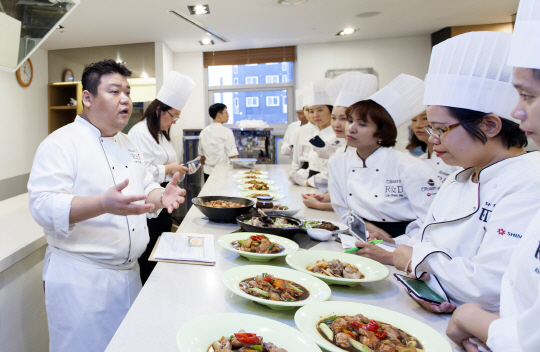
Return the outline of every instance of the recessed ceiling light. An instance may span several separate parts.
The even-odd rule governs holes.
[[[360,29],[357,28],[347,28],[337,33],[336,36],[341,36],[350,35],[354,33]]]
[[[214,43],[214,41],[208,38],[206,38],[201,40],[198,42],[202,45],[213,45]]]
[[[366,12],[355,15],[355,17],[360,18],[367,18],[376,16],[381,14],[380,12],[374,11],[372,12]]]
[[[191,15],[199,15],[208,14],[210,13],[209,6],[210,5],[191,5],[187,7]]]
[[[143,71],[141,75],[143,79],[144,77],[145,79],[148,78],[148,74],[147,73]]]
[[[65,28],[65,27],[61,25],[57,25],[56,28],[57,29],[61,29]]]

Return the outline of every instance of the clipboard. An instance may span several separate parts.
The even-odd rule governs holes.
[[[161,262],[171,263],[182,264],[203,265],[208,266],[215,266],[215,262],[206,262],[196,261],[182,260],[160,259],[154,258],[154,254],[159,244],[161,237],[162,236],[159,236],[153,249],[148,259],[148,261]]]

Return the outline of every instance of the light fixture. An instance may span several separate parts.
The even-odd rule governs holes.
[[[199,40],[199,43],[202,45],[213,45],[214,43],[214,41],[209,38],[203,38],[205,39]]]
[[[65,28],[65,27],[61,25],[57,25],[56,28],[57,29],[61,29]]]
[[[177,17],[183,20],[202,31],[206,34],[211,36],[223,42],[224,43],[229,42],[231,41],[227,39],[218,33],[206,27],[199,22],[191,19],[188,15],[176,10],[169,10],[168,12]]]
[[[372,12],[366,12],[355,15],[355,17],[360,18],[367,18],[376,16],[381,14],[380,12],[374,11]]]
[[[188,9],[191,15],[201,15],[208,14],[210,13],[209,6],[210,5],[190,5],[189,4]]]
[[[148,78],[148,74],[147,73],[143,71],[141,75],[143,79],[144,78],[147,79]]]
[[[354,33],[360,29],[357,28],[347,28],[337,33],[336,36],[341,36],[350,35]]]

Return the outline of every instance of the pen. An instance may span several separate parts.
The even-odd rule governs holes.
[[[351,253],[359,250],[363,248],[364,247],[355,247],[345,250],[345,253]],[[370,244],[374,244],[375,245],[384,242],[383,240],[375,240],[367,242]]]

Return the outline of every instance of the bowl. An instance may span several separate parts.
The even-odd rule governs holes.
[[[255,232],[260,233],[271,234],[283,237],[289,238],[301,231],[302,222],[298,219],[289,216],[273,215],[268,215],[272,218],[286,218],[290,224],[297,225],[290,228],[272,228],[252,225],[245,222],[247,220],[249,220],[253,217],[260,217],[260,214],[242,214],[237,217],[236,220],[241,229],[247,232]]]
[[[254,205],[256,203],[251,199],[239,197],[221,196],[203,196],[201,197],[196,197],[192,199],[192,203],[211,221],[216,222],[229,223],[234,222],[239,215],[247,213]],[[221,200],[243,204],[244,206],[236,208],[219,208],[203,206],[202,204],[208,201],[214,201],[216,200]]]
[[[217,313],[196,317],[183,324],[178,331],[176,338],[177,347],[180,352],[207,352],[210,346],[215,340],[219,340],[223,336],[229,336],[237,332],[242,329],[249,333],[253,333],[263,337],[263,341],[272,343],[291,352],[298,351],[321,352],[320,348],[307,336],[303,333],[292,327],[272,319],[255,315],[232,313]]]
[[[232,242],[246,239],[250,236],[259,234],[261,233],[236,232],[219,237],[218,242],[223,248],[237,253],[241,256],[246,258],[249,260],[259,262],[266,262],[276,258],[285,256],[299,249],[298,244],[291,240],[283,237],[268,234],[264,234],[269,240],[284,247],[284,250],[278,253],[272,254],[267,254],[246,252],[233,248]]]
[[[328,351],[335,352],[343,352],[344,350],[334,345],[320,335],[317,329],[317,323],[324,318],[335,315],[340,316],[361,314],[370,319],[384,322],[392,325],[417,338],[423,346],[425,352],[449,352],[454,351],[446,338],[433,328],[415,319],[403,314],[388,309],[366,304],[351,302],[329,301],[331,302],[320,302],[311,304],[299,309],[295,314],[294,319],[297,328],[308,336],[321,347]]]
[[[332,238],[332,232],[327,230],[321,229],[311,228],[307,230],[308,235],[312,238],[319,241],[326,241]]]
[[[288,310],[300,307],[315,302],[327,301],[331,294],[330,287],[322,281],[314,277],[298,271],[286,268],[266,265],[248,265],[231,268],[222,274],[222,284],[231,292],[239,296],[261,304],[275,310]],[[271,301],[250,295],[241,290],[239,286],[240,282],[248,278],[254,277],[263,273],[267,273],[274,276],[274,277],[292,281],[306,288],[310,294],[308,298],[302,301],[289,302],[279,301]]]
[[[316,222],[322,222],[324,221],[329,222],[338,227],[339,229],[331,232],[333,235],[337,235],[341,233],[347,233],[349,229],[348,226],[338,221],[333,221],[322,219],[314,219],[302,218],[303,225],[303,229],[306,230],[313,228],[313,223]]]
[[[332,251],[322,251],[310,250],[308,251],[295,252],[286,256],[286,261],[288,265],[295,269],[312,275],[320,279],[329,284],[343,285],[350,286],[355,286],[360,283],[372,282],[386,279],[389,275],[389,269],[384,265],[376,261],[367,258],[352,254]],[[323,259],[329,261],[335,259],[348,263],[357,267],[365,276],[363,279],[355,279],[331,277],[316,273],[311,272],[306,269],[307,265]]]
[[[274,214],[279,215],[292,216],[296,214],[302,209],[301,207],[297,208],[292,208],[290,206],[288,210],[274,210]],[[282,205],[284,204],[280,204],[274,203],[274,205]]]
[[[237,193],[238,196],[256,199],[256,197],[252,197],[253,195],[258,194],[268,194],[268,195],[273,197],[274,200],[282,199],[286,196],[283,194],[271,191],[253,190],[244,190]]]

